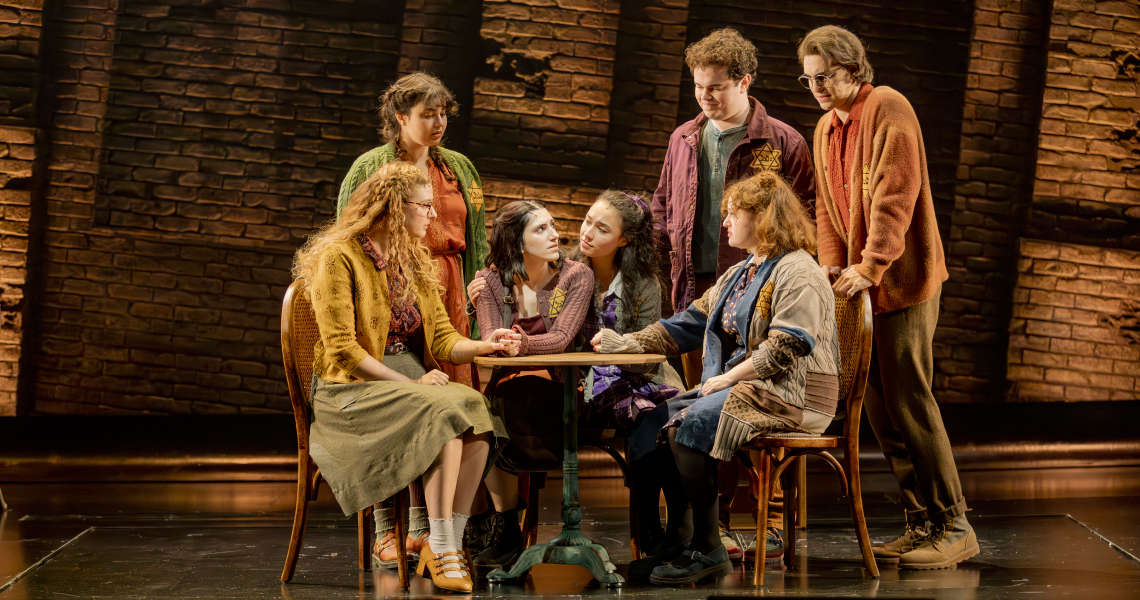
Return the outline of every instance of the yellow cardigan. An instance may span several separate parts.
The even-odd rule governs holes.
[[[314,348],[314,373],[327,382],[348,383],[357,380],[350,375],[368,355],[383,362],[391,315],[386,272],[379,272],[358,242],[349,240],[330,247],[321,258],[320,265],[309,283],[309,291],[320,333]],[[425,295],[417,287],[414,297],[423,322],[425,352],[422,361],[426,370],[437,369],[439,360],[449,360],[455,344],[465,338],[454,329],[438,294]]]

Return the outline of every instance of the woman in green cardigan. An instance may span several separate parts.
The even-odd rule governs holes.
[[[427,175],[431,183],[433,207],[436,215],[431,221],[423,243],[429,248],[438,267],[444,306],[455,331],[470,339],[476,328],[474,320],[465,313],[465,286],[483,266],[489,251],[481,180],[472,163],[464,155],[441,147],[449,115],[456,114],[458,106],[453,95],[438,78],[418,71],[400,78],[380,96],[380,134],[385,144],[358,157],[342,183],[336,207],[338,218],[355,190],[383,165],[398,160],[413,164]],[[397,556],[389,508],[378,511],[376,522],[377,540],[372,559],[376,566],[395,567]],[[440,369],[453,381],[478,389],[477,371],[469,364],[440,363]],[[421,503],[417,497],[413,502],[408,551],[416,553],[427,528]]]

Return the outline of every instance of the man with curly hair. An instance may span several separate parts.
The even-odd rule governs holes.
[[[872,547],[876,560],[913,569],[946,568],[980,553],[977,538],[965,515],[967,509],[951,448],[931,386],[933,375],[932,337],[937,324],[941,288],[948,275],[936,221],[923,141],[916,114],[904,95],[886,86],[871,86],[874,73],[859,37],[841,27],[825,26],[811,31],[799,44],[798,55],[803,67],[802,83],[826,112],[819,120],[814,136],[818,196],[817,221],[820,265],[837,277],[834,291],[850,296],[869,288],[873,307],[874,348],[866,405],[869,420],[899,484],[907,522],[905,532],[894,541]]]
[[[670,138],[659,183],[652,199],[652,209],[670,255],[673,312],[684,311],[694,299],[700,297],[726,269],[746,259],[746,252],[729,246],[720,213],[722,194],[728,185],[761,172],[775,172],[791,182],[792,187],[813,219],[815,212],[815,183],[810,153],[803,136],[788,125],[769,116],[764,106],[748,94],[757,69],[756,47],[735,30],[726,28],[714,31],[686,49],[685,60],[694,77],[694,93],[702,112],[676,129]],[[738,475],[738,462],[726,462],[720,480],[726,483],[721,502],[722,538],[734,559],[742,556],[742,550],[729,534],[729,511]],[[701,385],[702,354],[699,350],[682,356],[687,387]],[[770,559],[782,555],[783,547],[781,532],[770,527],[766,552]],[[781,499],[778,495],[770,515],[770,523],[781,523]]]

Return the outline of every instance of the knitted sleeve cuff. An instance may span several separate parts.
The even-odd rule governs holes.
[[[639,354],[644,353],[642,346],[630,334],[622,335],[610,329],[604,329],[600,331],[601,337],[601,342],[599,345],[599,352],[610,354],[617,353],[628,353]]]

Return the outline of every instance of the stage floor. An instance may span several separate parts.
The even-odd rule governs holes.
[[[341,517],[325,488],[312,511],[296,576],[288,586],[278,582],[289,535],[293,486],[281,483],[198,483],[4,484],[2,490],[13,510],[0,517],[0,600],[85,598],[226,599],[348,599],[440,596],[428,580],[412,576],[411,591],[400,593],[395,572],[357,572],[355,519]],[[881,579],[869,578],[862,566],[844,504],[822,477],[809,480],[809,529],[801,534],[795,571],[770,564],[763,589],[751,586],[751,570],[738,567],[732,576],[702,585],[669,589],[638,582],[610,588],[595,585],[584,568],[555,566],[537,567],[527,579],[506,586],[478,582],[475,597],[592,596],[675,598],[776,595],[823,598],[881,596],[895,598],[1097,598],[1140,598],[1140,496],[973,501],[970,517],[978,533],[983,554],[949,571],[904,571],[883,565]],[[623,488],[614,479],[583,479],[584,533],[606,545],[621,574],[630,558]],[[865,477],[868,522],[873,540],[892,538],[900,532],[900,512],[891,495],[888,477]],[[551,479],[542,495],[540,542],[557,534],[560,481]],[[748,515],[734,515],[734,525],[748,538]]]

